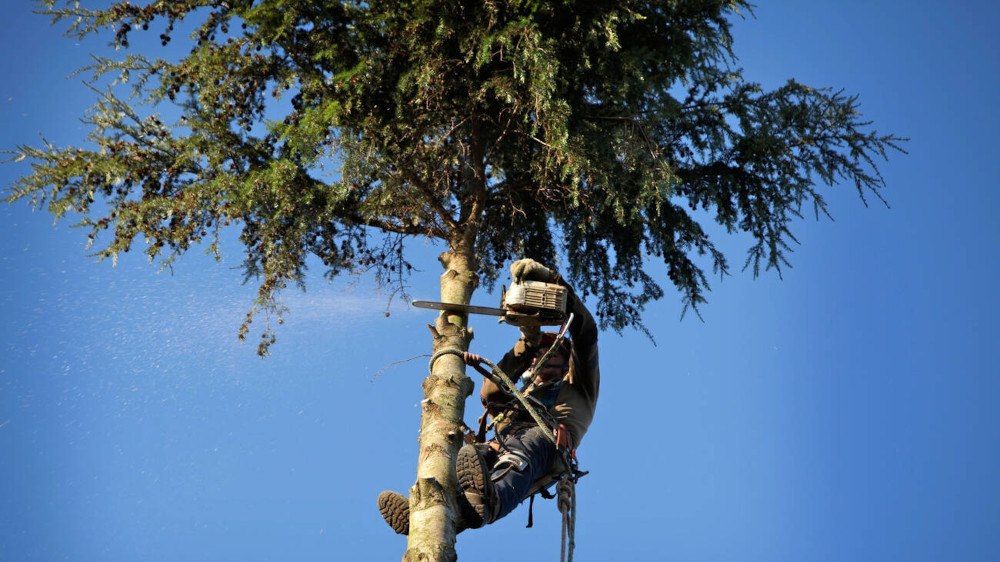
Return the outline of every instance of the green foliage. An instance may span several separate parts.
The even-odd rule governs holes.
[[[240,337],[257,311],[277,312],[274,295],[290,282],[302,283],[307,255],[318,255],[330,276],[373,267],[383,283],[403,283],[409,267],[402,244],[411,236],[442,239],[452,251],[476,255],[484,282],[493,284],[510,258],[525,256],[559,264],[579,291],[597,298],[596,313],[612,329],[640,324],[644,304],[662,297],[664,279],[675,285],[687,306],[698,307],[708,287],[703,261],[721,275],[730,269],[697,217],[711,217],[730,232],[747,232],[753,239],[747,262],[754,272],[782,266],[792,234],[789,227],[805,206],[827,212],[817,186],[853,181],[861,197],[882,197],[883,181],[875,164],[904,139],[876,133],[859,115],[857,97],[791,82],[772,92],[746,80],[734,65],[728,19],[750,9],[745,1],[441,1],[165,0],[90,10],[49,0],[38,3],[56,21],[69,21],[68,36],[112,33],[115,47],[126,49],[133,34],[161,32],[161,44],[186,39],[188,52],[177,61],[152,58],[153,52],[98,60],[90,67],[99,101],[85,120],[93,128],[83,147],[18,146],[14,157],[30,159],[33,171],[11,186],[7,201],[26,199],[58,216],[79,212],[102,258],[129,251],[140,236],[151,260],[170,261],[204,239],[214,248],[220,228],[238,224],[246,251],[245,272],[260,283],[259,298]],[[189,37],[176,37],[175,26],[192,27]],[[274,335],[266,331],[260,350],[265,352]],[[170,124],[161,120],[167,111],[180,117]]]

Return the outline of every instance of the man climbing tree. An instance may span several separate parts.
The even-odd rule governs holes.
[[[538,324],[531,323],[520,326],[521,338],[497,365],[500,379],[486,373],[480,395],[485,409],[477,444],[466,444],[459,451],[456,465],[459,485],[456,501],[461,508],[457,529],[478,528],[504,517],[534,492],[558,479],[561,485],[571,486],[576,477],[574,470],[575,450],[593,419],[599,391],[600,377],[597,342],[598,330],[590,312],[557,273],[532,259],[520,259],[510,266],[515,283],[534,281],[561,284],[568,289],[567,302],[569,340],[554,332],[542,333]],[[386,522],[399,534],[409,533],[409,499],[398,493],[386,490],[378,496],[378,507]],[[483,444],[488,417],[493,420],[495,438]],[[476,354],[464,353],[464,359],[470,365],[476,366],[484,361]],[[511,382],[524,379],[521,400]]]
[[[883,182],[875,163],[901,139],[876,133],[859,115],[856,97],[790,82],[770,92],[744,78],[734,64],[729,19],[750,9],[746,1],[517,0],[455,1],[174,0],[120,1],[100,10],[75,1],[41,0],[37,5],[77,39],[107,31],[119,57],[97,57],[89,69],[98,102],[84,120],[93,130],[80,146],[18,146],[10,159],[30,162],[32,169],[12,185],[5,199],[44,206],[57,217],[77,214],[100,259],[139,249],[165,265],[199,243],[218,253],[219,232],[228,225],[240,228],[246,278],[259,283],[259,294],[238,334],[245,338],[253,321],[282,316],[277,295],[290,283],[303,285],[308,256],[319,258],[329,277],[373,269],[378,282],[399,290],[412,266],[406,257],[406,241],[425,238],[442,243],[441,301],[467,304],[480,282],[492,288],[506,262],[525,255],[559,267],[606,328],[642,327],[643,306],[664,295],[664,280],[674,285],[688,309],[704,302],[707,266],[724,276],[730,268],[700,220],[717,222],[726,232],[744,232],[751,242],[747,264],[754,272],[784,265],[792,220],[806,207],[827,212],[819,186],[851,181],[861,197],[882,197]],[[439,358],[425,383],[419,459],[411,500],[407,560],[455,560],[457,460],[465,402],[472,388],[460,356]],[[469,350],[466,317],[448,312],[435,323],[434,349]],[[159,33],[158,44],[130,53],[136,35]],[[268,324],[257,349],[265,355],[275,336]]]

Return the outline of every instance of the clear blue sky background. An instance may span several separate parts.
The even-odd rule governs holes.
[[[591,473],[580,482],[576,561],[1000,561],[1000,384],[996,360],[1000,186],[997,179],[1000,73],[1000,7],[992,1],[762,1],[754,19],[737,22],[735,47],[748,78],[774,88],[789,78],[861,94],[863,112],[882,131],[912,137],[908,150],[884,166],[891,206],[863,206],[847,184],[827,192],[836,222],[807,218],[793,230],[801,242],[783,279],[738,274],[714,285],[702,317],[679,320],[681,308],[674,294],[649,309],[648,322],[658,345],[635,333],[602,335],[603,388],[596,420],[580,451],[581,465]],[[308,292],[287,294],[291,313],[269,360],[257,359],[254,344],[239,345],[235,334],[255,289],[240,284],[238,245],[228,243],[222,265],[194,252],[163,275],[133,254],[113,268],[84,256],[85,233],[20,204],[0,208],[0,559],[38,561],[397,560],[406,546],[379,518],[374,498],[384,487],[404,491],[413,483],[424,358],[393,364],[429,352],[428,314],[388,300],[367,280],[329,285],[315,271]],[[74,44],[22,0],[8,4],[0,29],[0,147],[39,142],[40,131],[57,144],[78,143],[87,131],[78,121],[94,96],[69,74],[105,45],[104,38]],[[460,560],[558,559],[560,518],[552,501],[535,504],[535,529],[525,529],[526,506],[489,528],[460,535]],[[438,248],[416,244],[412,297],[437,298]],[[497,358],[516,334],[486,317],[476,320],[475,352]],[[0,165],[0,185],[7,186],[25,167]],[[725,241],[739,266],[746,240]],[[479,292],[474,301],[492,305],[499,297]],[[480,413],[472,399],[466,421]]]

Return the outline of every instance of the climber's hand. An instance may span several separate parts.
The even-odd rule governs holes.
[[[538,262],[528,258],[515,261],[511,264],[510,269],[513,278],[515,282],[527,281],[534,281],[549,282],[554,276],[554,272],[545,266]]]

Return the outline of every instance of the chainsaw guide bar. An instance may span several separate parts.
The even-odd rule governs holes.
[[[496,316],[503,316],[507,313],[504,309],[455,303],[448,303],[432,301],[415,300],[411,303],[414,307],[465,313],[471,313]]]

